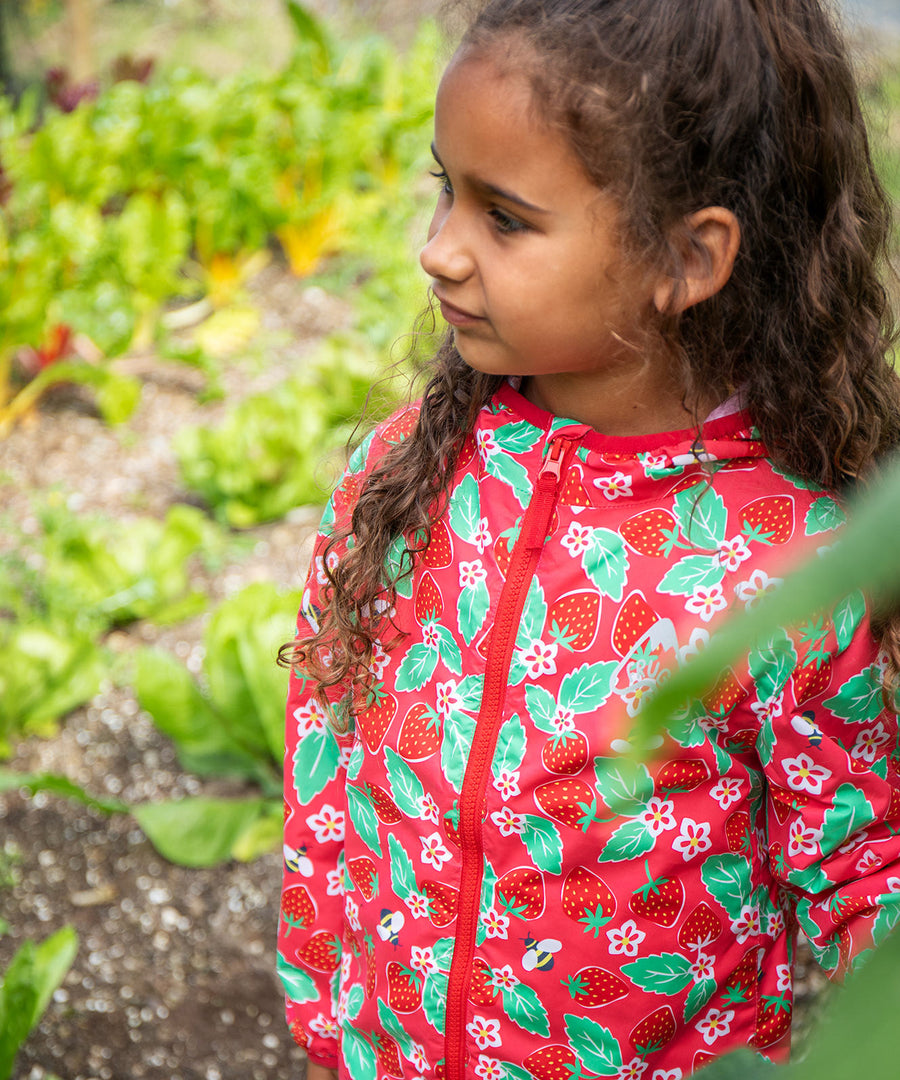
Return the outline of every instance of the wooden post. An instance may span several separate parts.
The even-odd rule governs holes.
[[[71,35],[72,51],[71,72],[72,80],[76,83],[88,82],[94,78],[96,73],[94,61],[92,35],[92,0],[65,0],[67,18]]]

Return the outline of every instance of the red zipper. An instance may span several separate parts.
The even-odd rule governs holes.
[[[544,545],[559,495],[564,469],[574,445],[569,439],[557,436],[551,442],[538,476],[537,484],[523,518],[519,539],[513,549],[509,570],[498,601],[497,612],[489,644],[481,705],[459,799],[460,813],[458,831],[462,862],[455,947],[449,974],[445,1020],[445,1080],[464,1080],[466,1073],[466,1015],[479,916],[483,869],[483,847],[482,828],[486,788],[500,724],[517,632],[527,593]]]

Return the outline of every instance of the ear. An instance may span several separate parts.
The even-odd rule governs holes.
[[[672,241],[680,255],[682,274],[679,278],[667,276],[661,278],[654,289],[653,297],[655,306],[660,313],[676,315],[718,293],[730,278],[740,245],[740,227],[736,216],[724,207],[712,206],[699,210],[685,218],[673,236]]]

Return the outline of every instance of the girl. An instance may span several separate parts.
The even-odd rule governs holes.
[[[831,541],[844,516],[836,498],[900,442],[897,381],[887,364],[886,297],[877,277],[890,211],[872,168],[854,86],[838,35],[816,0],[487,0],[440,81],[434,126],[439,198],[421,260],[449,329],[419,407],[402,412],[363,442],[325,514],[300,617],[287,721],[285,875],[279,957],[293,1036],[309,1050],[309,1077],[677,1080],[739,1045],[782,1059],[790,1042],[792,958],[799,929],[830,973],[882,938],[900,916],[898,725],[881,700],[900,656],[888,623],[874,636],[860,594],[774,638],[673,720],[652,761],[632,772],[622,766],[636,710],[670,665],[699,650],[728,610],[750,607],[800,560]]]

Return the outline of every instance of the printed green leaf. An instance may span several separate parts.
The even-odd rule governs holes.
[[[618,664],[614,661],[609,661],[583,665],[565,675],[560,686],[559,703],[562,708],[571,710],[576,713],[592,712],[601,708],[611,693],[611,679]]]
[[[643,855],[652,850],[655,844],[655,838],[649,828],[641,820],[636,819],[626,822],[615,830],[606,843],[597,861],[604,862],[621,861],[636,858]]]
[[[533,988],[521,982],[513,987],[502,991],[502,1003],[504,1011],[514,1023],[525,1031],[545,1037],[549,1037],[550,1033],[547,1011]]]
[[[710,1000],[715,993],[717,984],[714,978],[708,978],[699,981],[693,987],[687,997],[684,1008],[684,1019],[686,1023],[699,1013]]]
[[[447,717],[444,726],[444,734],[441,746],[441,767],[446,778],[456,791],[460,792],[475,730],[475,719],[454,709]]]
[[[883,709],[881,672],[877,665],[873,664],[841,685],[837,694],[824,702],[823,707],[830,710],[835,716],[853,723],[867,723],[875,720]]]
[[[525,688],[525,698],[529,715],[536,728],[548,734],[555,734],[558,728],[554,722],[557,711],[557,702],[551,693],[539,684],[529,683]]]
[[[445,666],[452,674],[461,675],[462,669],[461,650],[448,627],[438,623],[434,627],[438,637],[438,651]]]
[[[553,822],[535,815],[525,815],[525,825],[520,837],[525,846],[534,865],[540,870],[556,874],[560,873],[562,862],[562,843],[558,829]]]
[[[862,792],[860,788],[850,783],[844,783],[838,787],[824,816],[823,830],[830,851],[842,845],[848,838],[875,820],[876,816],[872,805]]]
[[[345,1023],[342,1027],[342,1038],[340,1047],[350,1080],[370,1080],[377,1074],[377,1065],[376,1056],[373,1048],[363,1035],[349,1024]]]
[[[499,1063],[502,1070],[502,1080],[534,1080],[533,1075],[525,1069],[507,1062]]]
[[[457,616],[460,633],[467,646],[471,643],[481,630],[490,606],[490,600],[489,591],[485,580],[481,580],[461,590],[457,600]]]
[[[715,551],[720,543],[726,539],[727,521],[727,511],[721,495],[712,488],[702,482],[677,494],[674,501],[674,511],[682,531],[693,547]]]
[[[807,512],[805,519],[805,534],[809,536],[818,534],[836,529],[846,523],[846,515],[843,510],[834,500],[827,496],[822,496],[814,501]]]
[[[473,676],[469,675],[460,680],[456,687],[456,692],[462,703],[461,708],[467,711],[474,712],[479,711],[483,689],[484,675]]]
[[[872,927],[872,936],[873,944],[877,947],[885,940],[900,920],[900,894],[893,893],[880,897],[882,905],[879,909]]]
[[[849,645],[857,629],[865,615],[866,607],[864,596],[861,592],[855,591],[838,603],[834,610],[833,621],[839,651],[845,650]]]
[[[514,714],[502,726],[498,734],[497,742],[492,763],[492,772],[494,776],[498,776],[503,772],[515,772],[520,768],[526,747],[526,735],[524,727],[518,714]]]
[[[362,985],[357,983],[352,985],[347,993],[346,1007],[348,1020],[356,1020],[365,999],[365,993]]]
[[[392,832],[388,837],[388,843],[390,855],[390,872],[392,888],[398,899],[405,901],[412,892],[419,892],[414,868],[408,853]]]
[[[666,995],[676,995],[692,982],[691,961],[684,955],[677,953],[664,953],[640,958],[634,962],[623,965],[622,972],[637,985],[648,992]]]
[[[629,564],[629,557],[623,538],[616,533],[604,528],[594,528],[591,540],[582,557],[582,566],[589,579],[602,593],[615,601],[622,600]]]
[[[409,648],[397,670],[396,677],[396,690],[403,692],[420,690],[432,677],[438,662],[439,654],[437,650],[421,643],[416,643]]]
[[[622,1067],[622,1056],[619,1044],[610,1031],[591,1019],[570,1014],[564,1014],[566,1034],[574,1052],[578,1055],[588,1072],[601,1076],[614,1076]]]
[[[405,1055],[412,1049],[413,1039],[406,1031],[399,1019],[383,998],[379,998],[377,1009],[379,1021],[385,1031],[398,1045],[401,1051]]]
[[[443,1036],[447,992],[448,977],[446,973],[441,971],[431,973],[425,981],[422,996],[422,1007],[425,1019]]]
[[[489,453],[483,460],[485,472],[506,484],[511,488],[516,499],[523,508],[527,506],[532,494],[532,484],[527,470],[521,463],[504,453]]]
[[[304,970],[295,967],[289,964],[279,952],[276,958],[277,973],[284,988],[287,997],[292,1001],[299,1004],[318,1001],[320,997],[320,993],[312,976]]]
[[[402,536],[398,536],[389,547],[385,561],[386,571],[388,579],[394,582],[399,597],[406,599],[411,599],[413,594],[413,587],[412,578],[408,573],[412,565],[412,559],[406,552],[406,539]]]
[[[547,615],[547,607],[543,590],[536,576],[531,581],[524,605],[516,640],[516,648],[526,650],[532,642],[540,639]]]
[[[533,448],[543,435],[543,431],[525,420],[499,426],[493,433],[494,440],[501,449],[507,453],[512,454],[523,453]]]
[[[378,827],[378,820],[374,807],[368,797],[356,785],[346,784],[348,812],[359,837],[376,856],[380,857],[382,853]]]
[[[481,517],[479,491],[477,480],[472,474],[467,474],[454,490],[449,503],[449,524],[452,531],[465,542],[472,542],[477,534],[479,524]]]
[[[448,971],[451,963],[455,945],[455,937],[445,937],[435,941],[432,947],[433,955],[435,961],[441,971]]]
[[[301,805],[306,805],[319,795],[336,776],[339,768],[339,747],[332,731],[324,728],[312,731],[302,738],[296,748],[293,759],[294,763],[293,778],[298,800]]]
[[[766,716],[760,725],[760,729],[756,744],[761,763],[765,766],[769,765],[772,760],[776,740],[772,721],[770,717]]]
[[[773,633],[767,642],[751,652],[749,658],[749,669],[756,686],[759,701],[764,703],[775,697],[782,691],[798,662],[796,650],[786,630],[780,629]]]
[[[725,573],[725,569],[716,556],[698,555],[691,554],[683,558],[666,573],[657,587],[658,592],[682,596],[690,596],[699,587],[708,589],[720,583]]]
[[[740,917],[741,908],[748,903],[752,895],[751,870],[749,862],[740,855],[730,853],[708,858],[702,866],[701,877],[707,890],[725,910],[731,920]]]
[[[598,790],[603,800],[610,809],[619,814],[629,815],[638,814],[654,792],[653,780],[644,764],[625,757],[608,758],[598,757],[594,763],[594,767]]]
[[[483,912],[492,907],[494,902],[494,890],[498,879],[495,871],[489,860],[485,858],[482,878],[480,910]]]
[[[385,758],[387,766],[387,773],[391,786],[392,796],[399,810],[409,817],[418,819],[421,815],[421,800],[424,795],[424,789],[420,780],[403,758],[388,746],[385,750]]]

